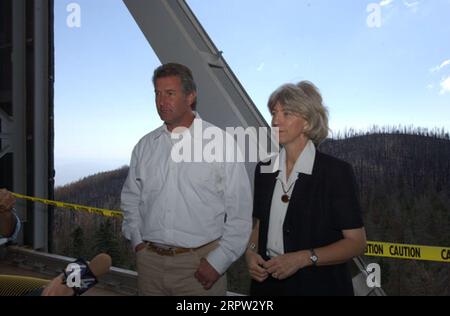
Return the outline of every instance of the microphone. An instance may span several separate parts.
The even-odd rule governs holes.
[[[100,253],[91,260],[89,264],[89,267],[92,272],[97,278],[109,272],[110,268],[112,264],[112,260],[110,256],[108,254],[104,253]]]
[[[73,294],[78,296],[82,294],[91,288],[95,286],[98,282],[97,278],[109,272],[112,262],[111,258],[108,254],[102,253],[96,256],[91,260],[89,264],[83,259],[78,259],[67,266],[63,273],[65,273],[57,278],[63,277],[63,283],[68,289],[67,282],[67,278],[73,274],[66,274],[69,272],[67,270],[71,271],[71,264],[76,264],[79,268],[78,270],[80,285],[79,287],[69,287],[73,290]],[[45,287],[33,291],[25,295],[27,296],[41,296],[45,288]],[[58,286],[60,286],[60,281],[55,279],[49,283],[50,287],[55,282],[59,283]],[[61,295],[60,293],[55,295]]]

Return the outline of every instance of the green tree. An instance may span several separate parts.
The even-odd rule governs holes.
[[[94,236],[94,240],[95,244],[94,248],[97,254],[102,252],[106,253],[111,256],[113,265],[118,266],[122,265],[123,261],[123,256],[120,250],[119,240],[114,232],[112,223],[110,219],[108,219],[101,223],[99,227]]]
[[[85,242],[84,233],[83,229],[79,226],[77,226],[77,227],[70,235],[71,239],[70,256],[77,258],[85,258],[86,254],[85,248]]]

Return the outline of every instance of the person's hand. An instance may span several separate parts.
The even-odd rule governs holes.
[[[245,256],[249,273],[252,279],[253,279],[260,283],[264,281],[268,278],[269,274],[265,268],[263,266],[266,262],[259,254],[254,251],[250,250],[247,250]]]
[[[135,248],[135,253],[137,253],[142,250],[146,248],[146,244],[145,243],[142,243],[138,244]]]
[[[11,211],[15,203],[15,198],[10,192],[5,189],[0,189],[0,213],[6,213]]]
[[[298,252],[285,254],[271,259],[264,264],[264,267],[267,271],[272,277],[279,280],[283,280],[288,278],[294,274],[299,270],[307,266],[309,262],[309,251],[300,251]]]
[[[8,191],[4,189],[0,189],[0,234],[4,237],[11,236],[13,233],[16,226],[16,219],[13,213],[12,214],[12,209],[15,203],[15,197]]]
[[[209,263],[205,258],[201,258],[200,264],[195,274],[194,275],[197,280],[201,283],[205,290],[209,290],[220,277],[220,275]]]
[[[44,289],[41,295],[42,296],[73,296],[74,292],[72,288],[67,287],[63,282],[63,276],[62,274],[52,280]]]

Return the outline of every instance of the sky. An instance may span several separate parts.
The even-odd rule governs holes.
[[[271,120],[266,105],[269,95],[282,84],[310,80],[319,87],[330,113],[330,126],[334,134],[345,129],[365,130],[373,126],[409,126],[450,129],[450,4],[450,0],[384,0],[380,1],[278,0],[187,0],[189,5],[266,120]],[[55,0],[55,154],[56,186],[62,185],[101,171],[111,170],[128,164],[133,147],[141,137],[161,125],[155,106],[151,78],[153,71],[160,63],[151,47],[121,0]],[[79,8],[79,28],[67,19],[73,16],[73,3]]]

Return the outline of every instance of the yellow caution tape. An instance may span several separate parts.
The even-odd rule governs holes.
[[[368,241],[365,253],[366,256],[383,257],[401,259],[407,259],[441,262],[450,262],[450,248],[400,244]],[[83,211],[107,217],[114,217],[123,218],[123,213],[120,211],[113,211],[105,209],[96,208],[44,199],[12,193],[16,198],[42,203],[47,205],[79,211]]]
[[[366,256],[383,257],[401,259],[406,259],[441,262],[450,262],[450,248],[444,247],[422,246],[418,245],[396,244],[392,243],[376,242],[368,241],[365,254]]]
[[[70,209],[78,211],[83,211],[103,216],[108,217],[116,217],[123,218],[123,213],[119,211],[113,211],[105,209],[90,207],[80,205],[61,202],[44,199],[33,197],[28,196],[15,193],[11,194],[17,198],[37,202],[57,207],[62,208]]]

